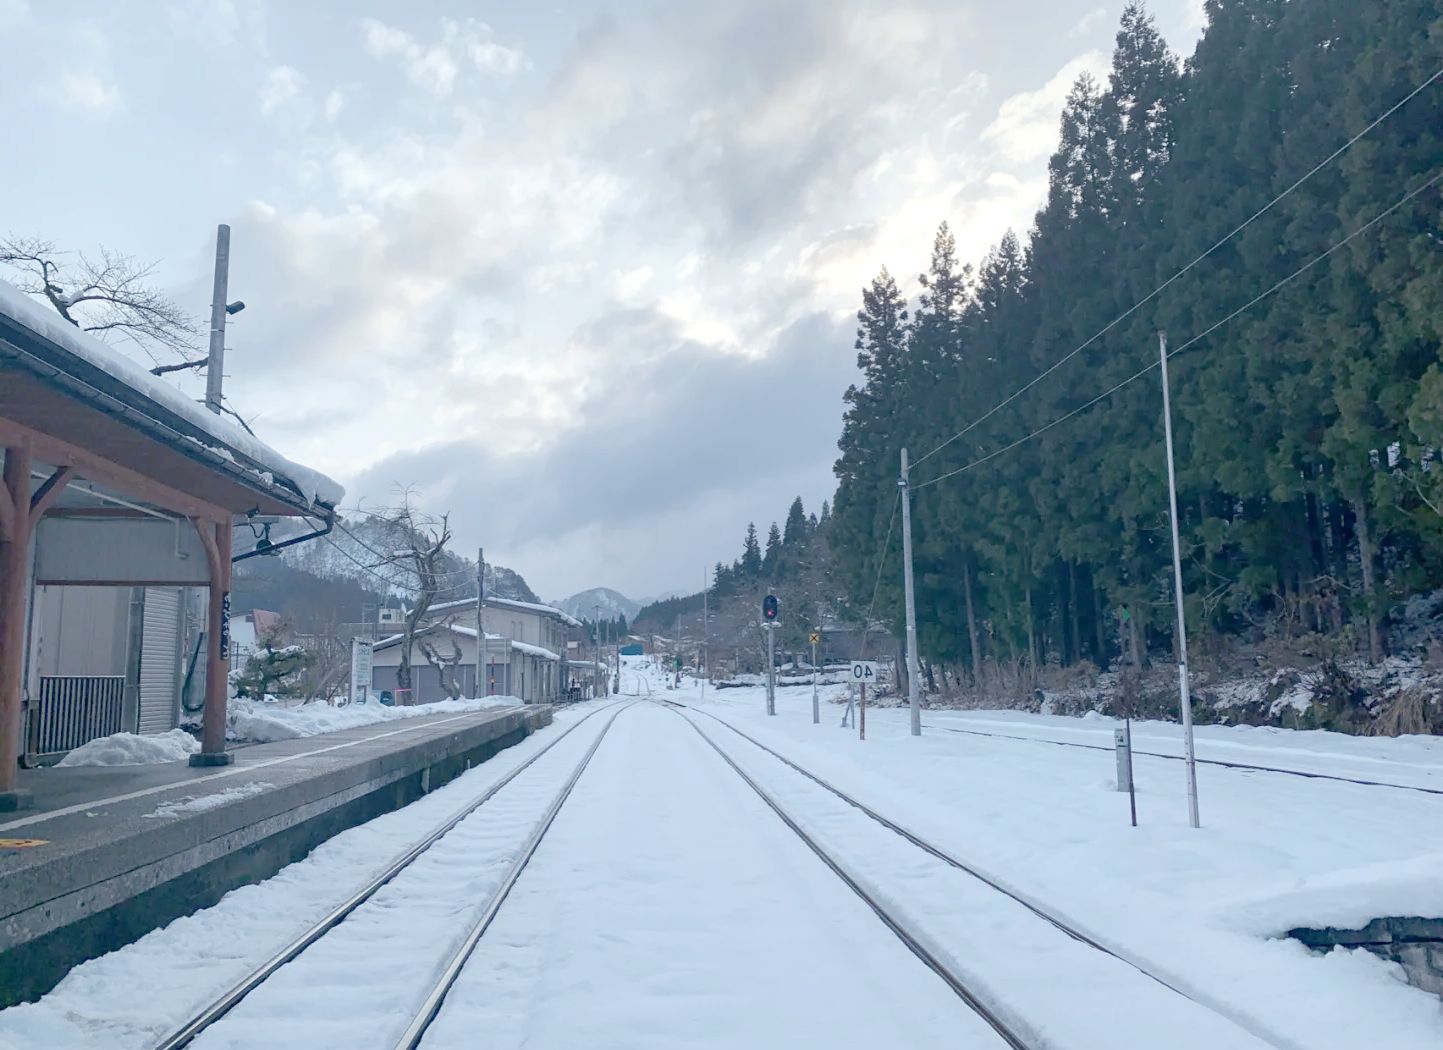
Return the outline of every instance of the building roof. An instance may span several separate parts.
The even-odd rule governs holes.
[[[74,326],[4,281],[0,281],[0,368],[17,374],[15,381],[1,384],[8,396],[0,396],[0,416],[93,450],[129,468],[147,453],[133,439],[117,441],[115,436],[137,431],[187,460],[219,473],[256,496],[264,498],[263,512],[316,513],[339,504],[345,489],[320,472],[287,459],[229,419],[216,414],[95,337]],[[109,426],[78,419],[60,419],[56,392],[113,421]],[[216,505],[234,510],[248,499],[231,488],[226,496],[206,494]]]
[[[550,606],[503,598],[488,597],[482,600],[486,605],[532,612],[551,616],[560,620],[569,626],[578,627],[583,626],[580,621],[561,610]],[[463,599],[432,606],[428,612],[432,613],[460,608],[474,607],[476,599]]]
[[[413,638],[439,631],[447,631],[474,640],[477,633],[475,629],[459,625],[442,623],[429,625],[416,631]],[[511,649],[516,652],[556,662],[561,659],[559,655],[543,647],[512,640]],[[392,648],[400,644],[403,639],[403,634],[394,634],[378,641],[373,646],[373,651]],[[487,633],[485,637],[488,642],[505,640],[501,636]]]

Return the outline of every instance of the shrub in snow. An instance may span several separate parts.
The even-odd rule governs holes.
[[[244,670],[232,678],[239,696],[258,698],[271,694],[288,692],[288,686],[294,686],[313,662],[312,656],[302,647],[292,644],[283,644],[290,625],[282,621],[259,639],[260,647],[248,657]]]

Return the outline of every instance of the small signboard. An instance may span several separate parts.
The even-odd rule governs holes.
[[[816,645],[821,643],[822,637],[820,632],[811,632],[809,635],[809,644]]]
[[[373,642],[355,637],[352,644],[351,681],[350,700],[352,704],[365,704],[368,700],[372,677],[372,660]]]
[[[878,665],[876,661],[853,661],[851,665],[851,679],[854,683],[865,684],[872,684],[876,682]]]

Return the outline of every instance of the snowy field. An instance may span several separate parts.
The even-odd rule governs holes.
[[[1188,829],[1181,762],[1138,755],[1138,828],[1129,827],[1127,795],[1115,791],[1110,720],[1053,718],[1009,712],[927,712],[923,737],[909,737],[905,709],[868,709],[866,742],[839,726],[841,707],[824,701],[821,725],[812,725],[810,689],[779,691],[777,717],[765,716],[763,689],[669,690],[647,660],[628,659],[623,691],[688,704],[693,713],[642,702],[623,710],[442,1008],[423,1045],[519,1047],[1001,1047],[1001,1041],[906,949],[686,723],[688,716],[727,752],[1034,1046],[1066,1050],[1435,1048],[1443,1044],[1440,1001],[1404,983],[1400,970],[1361,950],[1316,955],[1279,935],[1295,925],[1359,926],[1378,916],[1443,915],[1443,855],[1428,836],[1443,817],[1443,795],[1208,765],[1198,767],[1203,829]],[[610,711],[587,720],[370,901],[193,1043],[198,1047],[389,1048],[554,794],[607,721]],[[74,971],[42,1002],[0,1012],[0,1047],[150,1047],[480,793],[603,702],[560,711],[557,723],[411,806],[339,835],[279,875]],[[1437,788],[1443,780],[1443,753],[1431,738],[1365,739],[1316,732],[1200,727],[1199,757]],[[724,719],[1110,948],[1113,958],[1065,937],[1014,901],[919,851],[699,712]],[[1178,754],[1179,728],[1150,723],[1133,727],[1136,750]],[[1140,966],[1187,996],[1140,974]]]

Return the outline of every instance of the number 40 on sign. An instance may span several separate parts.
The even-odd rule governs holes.
[[[854,661],[851,665],[851,677],[853,682],[867,684],[875,682],[877,675],[877,663],[873,661]]]

